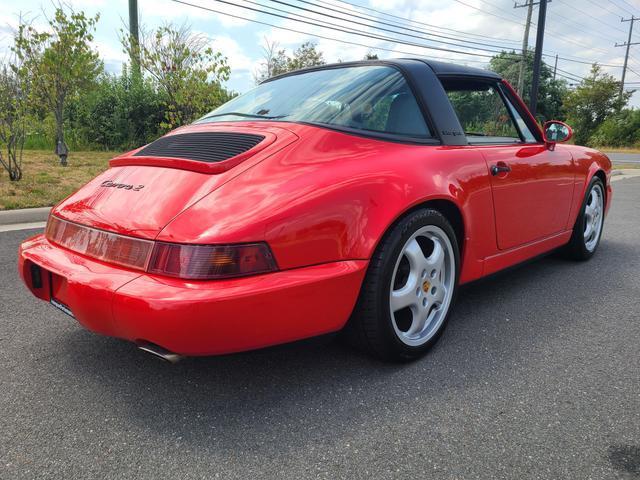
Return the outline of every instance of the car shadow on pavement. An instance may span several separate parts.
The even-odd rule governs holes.
[[[170,365],[137,350],[127,342],[96,336],[79,328],[60,336],[57,342],[63,351],[61,367],[87,382],[85,393],[102,411],[138,425],[151,435],[180,438],[180,441],[231,452],[239,448],[269,451],[284,448],[268,440],[285,434],[291,447],[312,438],[319,446],[330,438],[349,438],[353,429],[366,428],[367,417],[400,414],[419,397],[423,405],[445,402],[460,392],[507,374],[522,364],[534,362],[538,346],[553,339],[559,330],[583,321],[567,301],[589,302],[607,295],[608,290],[620,287],[624,279],[616,277],[613,259],[635,255],[629,244],[603,240],[600,252],[588,263],[571,262],[551,255],[462,288],[454,314],[442,339],[424,359],[408,364],[385,364],[354,351],[329,337],[256,351],[224,356],[186,359],[176,365]],[[604,273],[610,279],[605,283],[592,281]]]

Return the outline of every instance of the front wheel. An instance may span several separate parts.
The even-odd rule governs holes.
[[[576,221],[571,239],[567,247],[567,254],[572,258],[579,260],[586,260],[592,257],[598,247],[601,237],[603,228],[605,205],[605,192],[603,182],[599,177],[595,176],[590,183],[582,205],[580,213]]]
[[[371,260],[354,313],[347,327],[347,334],[356,344],[370,353],[385,360],[409,360],[423,355],[437,340],[444,330],[454,301],[457,288],[459,271],[459,253],[455,233],[449,221],[438,211],[431,209],[423,209],[409,214],[399,222],[386,234]]]

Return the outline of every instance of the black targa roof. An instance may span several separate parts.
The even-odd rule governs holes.
[[[445,62],[415,58],[409,58],[409,60],[418,60],[428,65],[434,72],[438,76],[464,76],[489,78],[498,80],[502,78],[499,75],[492,71]]]
[[[275,76],[263,81],[266,82],[283,77],[311,71],[362,65],[395,65],[401,67],[407,65],[407,62],[419,62],[430,67],[433,72],[438,76],[466,76],[478,78],[484,78],[496,80],[500,80],[501,76],[494,72],[488,70],[451,63],[427,59],[419,57],[405,57],[394,59],[365,60],[327,64],[305,68]]]

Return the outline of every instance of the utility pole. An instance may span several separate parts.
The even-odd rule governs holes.
[[[553,74],[553,78],[554,82],[556,80],[556,76],[558,60],[558,54],[555,55],[555,60]]]
[[[529,0],[523,4],[514,3],[514,8],[528,7],[522,46],[522,58],[520,62],[518,77],[517,88],[518,94],[522,96],[524,88],[524,70],[526,62],[526,57],[528,49],[528,43],[530,28],[532,13],[534,4],[533,0]]]
[[[131,66],[133,75],[140,77],[139,29],[138,20],[138,4],[137,0],[129,0],[129,26],[131,50]]]
[[[530,101],[530,110],[533,116],[535,117],[537,113],[537,100],[539,85],[543,46],[547,4],[547,0],[539,0],[539,10],[537,28],[536,43],[533,68],[532,83]]]
[[[640,42],[636,42],[632,43],[631,41],[634,22],[640,19],[632,15],[631,19],[626,19],[622,18],[620,22],[630,22],[628,37],[627,43],[617,44],[616,42],[615,47],[626,47],[626,51],[625,56],[621,79],[619,95],[621,99],[624,91],[625,79],[628,61],[630,46],[640,44]]]

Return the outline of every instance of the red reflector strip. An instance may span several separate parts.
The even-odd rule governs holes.
[[[67,221],[54,216],[50,214],[46,230],[46,238],[52,242],[78,253],[107,262],[138,270],[146,270],[154,245],[153,241],[129,237],[88,227]]]

